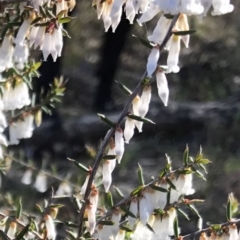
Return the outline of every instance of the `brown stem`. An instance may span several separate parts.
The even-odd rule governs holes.
[[[114,128],[111,128],[107,133],[103,141],[101,146],[98,151],[92,171],[89,179],[82,206],[81,210],[79,214],[79,216],[78,238],[82,237],[83,225],[83,220],[85,211],[90,194],[91,190],[91,187],[96,173],[101,161],[102,155],[104,151],[107,146],[110,139],[114,134],[115,130]],[[142,91],[144,84],[143,86],[142,82],[146,76],[146,72],[145,71],[141,80],[136,87],[133,92],[129,97],[127,102],[124,107],[115,125],[118,126],[120,125],[126,116],[134,98]],[[179,14],[173,18],[167,33],[161,45],[159,46],[159,50],[162,51],[166,45],[168,41],[172,35],[172,29],[176,23],[179,17]]]

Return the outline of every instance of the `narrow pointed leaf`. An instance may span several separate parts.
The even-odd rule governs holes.
[[[140,186],[138,187],[131,192],[131,196],[134,196],[138,194],[143,188],[143,186]]]
[[[112,195],[110,191],[108,191],[106,195],[107,201],[107,203],[110,208],[114,206]]]
[[[155,233],[152,227],[147,223],[146,226],[151,232],[155,234]]]
[[[226,214],[227,220],[230,222],[232,218],[232,211],[231,202],[229,199],[227,203]]]
[[[121,82],[117,81],[115,81],[118,85],[126,94],[131,95],[132,93],[132,91],[123,84]]]
[[[115,186],[113,186],[115,190],[118,197],[122,199],[124,198],[124,196],[122,192],[121,193],[120,189]]]
[[[187,214],[182,210],[178,208],[177,209],[178,213],[179,213],[188,220],[190,220]]]
[[[174,31],[172,32],[174,35],[181,36],[192,34],[196,32],[196,30],[189,30],[185,31]]]
[[[172,189],[176,190],[176,187],[168,177],[166,180],[166,181]]]
[[[89,169],[87,167],[73,159],[67,158],[68,160],[74,163],[74,165],[83,171],[87,173],[89,173]]]
[[[19,219],[21,217],[22,213],[22,202],[21,197],[18,202],[17,210],[16,215],[16,219]]]
[[[143,122],[148,123],[155,124],[153,121],[147,118],[142,117],[131,114],[128,114],[127,116],[132,119]]]
[[[107,160],[113,160],[117,158],[119,156],[115,155],[104,155],[103,154],[102,159]]]
[[[23,237],[27,234],[29,230],[30,224],[29,224],[25,226],[15,238],[15,240],[19,240],[23,239]]]
[[[121,210],[129,216],[133,218],[137,218],[136,217],[130,210],[129,212],[129,208],[128,210],[125,206],[120,206]]]
[[[199,217],[201,217],[198,212],[196,208],[194,208],[196,207],[191,204],[187,204],[191,211]]]
[[[69,22],[73,19],[75,19],[69,16],[65,16],[67,17],[63,17],[57,21],[60,23],[68,23]]]
[[[81,204],[78,198],[74,195],[73,196],[73,201],[75,208],[76,206],[77,211],[80,211],[81,209]]]
[[[189,149],[187,145],[183,155],[183,162],[185,166],[187,166],[189,161]]]
[[[178,219],[179,218],[175,217],[174,222],[174,233],[176,240],[179,236],[179,228]]]
[[[153,47],[149,41],[148,40],[138,36],[134,35],[131,35],[134,37],[138,39],[141,44],[151,49],[153,48]]]
[[[107,124],[112,127],[115,127],[116,125],[116,124],[112,122],[112,121],[105,117],[106,116],[102,114],[98,114],[98,115],[101,119],[101,120]]]
[[[43,213],[43,211],[40,205],[36,204],[36,207],[39,213]]]
[[[100,221],[98,224],[110,226],[114,225],[116,224],[112,221]]]
[[[138,171],[137,171],[139,183],[142,185],[144,185],[144,182],[143,171],[141,166],[138,162]]]
[[[168,189],[163,188],[155,185],[154,184],[150,186],[152,189],[162,192],[168,192]]]
[[[129,228],[125,226],[120,225],[119,227],[120,229],[130,233],[131,232],[133,231]]]

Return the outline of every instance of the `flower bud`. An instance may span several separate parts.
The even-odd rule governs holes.
[[[120,164],[122,157],[124,153],[124,144],[123,133],[121,129],[119,128],[117,128],[115,132],[115,152],[118,157],[118,163]]]
[[[160,56],[160,52],[158,48],[159,47],[153,47],[149,55],[147,65],[147,76],[149,77],[153,76],[152,75],[155,71],[157,67],[158,60]]]
[[[47,188],[47,178],[43,173],[39,173],[36,178],[34,185],[35,189],[39,192],[46,192]]]
[[[21,180],[22,183],[26,185],[27,185],[31,184],[32,180],[32,170],[31,169],[27,169],[24,174]]]
[[[47,238],[50,240],[54,240],[56,237],[56,232],[54,223],[52,217],[50,215],[46,214],[44,217],[45,222],[46,226],[47,234]]]
[[[108,192],[112,182],[112,176],[111,171],[112,173],[111,161],[113,160],[107,160],[105,161],[104,161],[103,165],[103,169],[102,171],[103,175],[103,179],[102,179],[104,187],[106,193]]]
[[[17,228],[17,224],[16,223],[12,221],[10,224],[7,234],[9,238],[14,239],[15,239],[15,236]]]
[[[134,131],[135,125],[134,120],[128,117],[127,116],[125,123],[124,134],[125,142],[128,144],[130,140],[133,136],[134,135]]]
[[[167,106],[168,105],[169,91],[167,79],[165,74],[164,71],[159,68],[156,72],[156,81],[158,90],[158,94],[164,105],[165,106]]]
[[[141,100],[139,108],[139,114],[141,117],[145,117],[146,113],[147,114],[149,107],[149,106],[151,99],[151,85],[148,85],[144,86],[141,97]]]

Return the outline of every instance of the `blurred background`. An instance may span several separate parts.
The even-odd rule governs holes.
[[[177,167],[181,165],[183,152],[187,143],[190,150],[190,155],[195,156],[202,145],[205,157],[212,161],[208,168],[207,182],[195,176],[194,181],[196,192],[192,198],[206,198],[206,202],[197,206],[204,219],[204,224],[222,222],[226,221],[225,209],[228,193],[233,192],[240,200],[240,162],[239,158],[240,126],[240,70],[239,66],[240,54],[239,42],[240,38],[240,2],[236,0],[231,2],[236,6],[234,12],[224,16],[214,17],[210,16],[200,19],[193,17],[189,18],[190,28],[198,31],[191,36],[189,49],[182,47],[180,58],[180,73],[167,75],[170,92],[169,105],[166,109],[158,96],[155,79],[152,79],[152,98],[149,112],[146,116],[154,121],[157,125],[144,124],[142,133],[135,132],[134,136],[126,147],[122,162],[114,171],[112,184],[117,186],[126,194],[137,185],[137,168],[138,162],[142,165],[147,182],[151,176],[156,176],[165,162],[165,152],[169,155],[173,162],[173,166]],[[76,18],[66,26],[71,39],[65,38],[64,50],[61,61],[51,65],[44,62],[42,78],[49,78],[53,75],[63,75],[68,81],[66,94],[52,117],[44,116],[43,123],[40,127],[35,129],[33,138],[22,142],[20,148],[14,149],[19,157],[24,152],[25,159],[34,161],[35,166],[43,166],[48,169],[53,164],[57,166],[58,173],[62,176],[66,176],[68,172],[72,172],[72,164],[67,161],[67,157],[73,158],[86,165],[92,165],[94,161],[93,157],[108,128],[98,117],[96,113],[102,113],[113,120],[117,118],[126,101],[127,97],[113,80],[120,81],[133,90],[144,72],[147,60],[149,49],[140,44],[132,35],[136,35],[144,37],[154,29],[158,16],[144,27],[138,27],[138,23],[131,27],[125,19],[114,34],[105,34],[102,20],[97,20],[95,9],[91,7],[91,1],[77,1],[77,5],[72,14]],[[8,188],[9,181],[18,182],[25,169],[18,167],[11,170],[3,185]],[[183,223],[184,232],[195,230],[197,218],[189,213],[192,221]],[[16,192],[27,191],[37,198],[42,199],[47,195],[35,193],[31,186],[27,188],[21,185],[17,187]],[[80,187],[86,176],[80,172],[69,179],[78,183]],[[49,184],[57,187],[59,183],[52,178]],[[162,64],[166,62],[167,56],[165,52],[161,56]],[[121,49],[117,53],[114,48]]]

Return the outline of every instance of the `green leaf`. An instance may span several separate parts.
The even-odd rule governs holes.
[[[202,164],[197,165],[207,174],[208,174],[208,173],[204,165]]]
[[[15,240],[19,240],[23,239],[23,237],[27,234],[29,230],[30,224],[29,224],[25,226],[15,238]]]
[[[43,17],[38,17],[36,18],[32,21],[30,25],[34,25],[43,19],[41,18]]]
[[[78,224],[68,221],[63,223],[66,225],[66,226],[74,228],[78,228]]]
[[[118,197],[122,199],[124,199],[124,195],[123,194],[120,190],[120,189],[115,186],[113,186],[115,190]]]
[[[17,209],[16,215],[16,219],[19,219],[21,217],[22,213],[22,200],[23,199],[19,198]]]
[[[87,173],[89,173],[90,170],[85,166],[82,164],[73,159],[67,158],[69,161],[73,162],[75,166],[79,168],[81,170]]]
[[[129,233],[133,232],[132,231],[131,229],[125,226],[121,225],[119,227],[120,229],[125,231]]]
[[[179,218],[175,217],[174,222],[173,226],[174,224],[174,232],[175,238],[176,240],[179,236],[179,228],[178,219]]]
[[[132,191],[130,195],[133,196],[137,195],[143,188],[143,186],[140,186],[138,187]]]
[[[57,18],[58,20],[62,18],[66,12],[66,10],[64,10],[60,11],[57,15]]]
[[[104,155],[103,154],[102,159],[107,160],[114,160],[119,156],[115,155]]]
[[[107,204],[110,208],[114,206],[112,195],[110,191],[109,190],[106,194],[106,196]]]
[[[153,47],[149,41],[148,40],[138,36],[134,35],[131,35],[134,37],[138,39],[141,44],[151,49],[153,48]]]
[[[155,185],[154,184],[149,186],[153,189],[161,192],[166,192],[164,193],[168,192],[168,189],[163,188]]]
[[[62,32],[63,36],[65,36],[69,38],[71,38],[66,30],[62,28]]]
[[[160,172],[159,177],[159,178],[163,178],[166,174],[166,170],[164,169]]]
[[[73,196],[73,201],[75,208],[76,206],[77,211],[80,211],[81,209],[81,204],[78,198],[74,195]]]
[[[138,162],[138,169],[137,173],[138,175],[138,180],[141,185],[144,185],[144,182],[143,171],[141,166]]]
[[[68,16],[67,17],[63,17],[57,21],[60,23],[68,23],[69,22],[73,19],[75,18]]]
[[[168,19],[173,19],[174,15],[168,14],[164,14],[164,18],[165,17]]]
[[[128,209],[124,206],[120,206],[121,210],[129,216],[133,218],[136,218],[136,216]]]
[[[165,205],[169,205],[170,204],[171,190],[172,189],[170,189],[167,194],[167,204]]]
[[[151,232],[155,234],[155,233],[152,227],[147,223],[146,226]]]
[[[132,119],[143,122],[147,123],[156,124],[151,120],[146,118],[131,114],[128,114],[127,116]]]
[[[49,208],[59,208],[57,209],[64,207],[66,205],[58,204],[52,204],[47,207]]]
[[[41,6],[39,6],[40,13],[45,19],[47,17],[46,13],[43,7]]]
[[[183,160],[184,166],[187,166],[189,161],[189,150],[188,145],[187,145],[183,155]]]
[[[203,159],[203,158],[197,163],[202,164],[206,164],[204,165],[211,163],[213,163],[208,159]]]
[[[196,32],[196,30],[189,30],[185,31],[174,31],[172,32],[174,35],[181,36],[192,34]]]
[[[116,224],[112,221],[100,221],[98,224],[110,226],[112,226]]]
[[[36,204],[36,207],[39,213],[43,213],[43,211],[40,205]]]
[[[194,214],[195,214],[200,218],[201,217],[198,212],[199,211],[195,208],[196,207],[191,204],[187,204],[187,205]]]
[[[112,122],[112,121],[105,117],[106,116],[102,114],[98,114],[98,115],[101,119],[101,120],[110,126],[114,128],[116,125],[116,124]]]
[[[187,214],[182,210],[178,208],[177,209],[178,213],[179,213],[188,220],[190,220]]]
[[[166,180],[166,181],[172,189],[176,190],[176,187],[168,177]]]
[[[123,84],[121,82],[117,81],[115,81],[118,85],[126,94],[131,95],[132,93],[132,91]]]
[[[40,69],[39,68],[42,64],[42,62],[38,62],[34,63],[34,65],[32,67],[33,71],[34,70]]]

